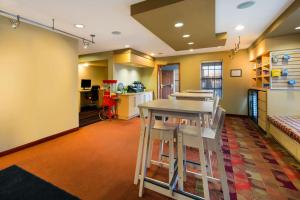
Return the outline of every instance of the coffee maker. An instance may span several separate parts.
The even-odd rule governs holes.
[[[143,83],[139,81],[134,81],[132,84],[128,85],[128,87],[127,92],[129,93],[133,93],[144,92],[145,88],[146,88],[143,84]]]

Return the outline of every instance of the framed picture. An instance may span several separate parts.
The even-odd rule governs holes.
[[[230,70],[230,76],[233,77],[242,77],[242,69],[234,69]]]

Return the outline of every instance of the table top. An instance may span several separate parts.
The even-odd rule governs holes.
[[[154,110],[167,111],[185,113],[193,113],[191,114],[200,113],[204,113],[211,114],[213,111],[213,102],[211,101],[202,101],[184,100],[164,99],[157,99],[159,100],[155,100],[151,101],[138,105],[138,107],[148,109]]]
[[[215,92],[212,90],[195,90],[190,89],[183,91],[186,93],[211,93]]]
[[[170,96],[175,97],[179,97],[194,98],[213,98],[213,94],[211,93],[193,93],[181,92],[177,92],[170,95]]]

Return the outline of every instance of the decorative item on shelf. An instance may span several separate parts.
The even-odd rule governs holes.
[[[278,63],[278,57],[275,55],[273,55],[272,58],[272,63]]]
[[[288,76],[288,69],[287,68],[283,68],[281,74],[283,76]]]
[[[295,86],[297,82],[295,81],[297,80],[288,80],[287,84],[288,82],[288,85],[293,86]]]
[[[268,83],[264,83],[263,86],[263,88],[269,88],[270,86],[270,84]]]
[[[272,72],[272,77],[280,77],[281,75],[281,69],[273,69]]]
[[[282,57],[282,63],[284,64],[288,64],[289,60],[291,57],[289,54],[284,54]]]

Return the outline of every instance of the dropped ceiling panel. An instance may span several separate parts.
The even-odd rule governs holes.
[[[215,0],[163,0],[165,1],[157,0],[147,0],[131,6],[131,15],[144,26],[176,51],[191,49],[191,48],[195,49],[212,47],[223,46],[225,45],[227,34],[225,33],[215,33]],[[183,22],[184,26],[180,28],[175,28],[174,24],[178,22]],[[190,34],[191,38],[183,38],[183,34]],[[194,45],[188,45],[187,42],[194,42]]]

